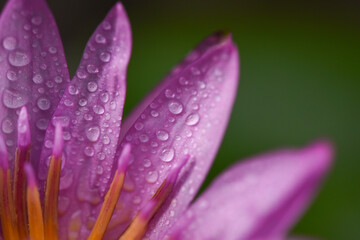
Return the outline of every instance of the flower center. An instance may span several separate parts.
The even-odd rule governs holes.
[[[16,240],[29,239],[39,240],[48,239],[58,239],[58,203],[60,176],[63,146],[63,135],[62,128],[60,123],[55,124],[55,136],[52,154],[50,160],[45,189],[44,207],[42,210],[40,196],[34,172],[29,161],[31,137],[30,136],[30,128],[27,111],[24,106],[20,112],[18,122],[18,146],[16,152],[14,170],[12,175],[8,163],[8,155],[4,140],[0,135],[0,216],[3,235],[4,239]],[[188,154],[176,165],[174,165],[160,187],[148,202],[136,215],[126,230],[119,238],[119,240],[133,240],[142,239],[148,227],[149,222],[168,197],[175,185],[180,171],[189,159]],[[131,153],[131,144],[126,144],[123,148],[117,164],[117,168],[109,189],[104,199],[100,212],[88,238],[90,240],[95,240],[102,239],[112,216],[120,195],[123,185]]]

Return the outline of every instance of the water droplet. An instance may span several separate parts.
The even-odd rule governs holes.
[[[37,25],[37,26],[41,24],[42,23],[42,19],[41,16],[35,16],[31,18],[31,20],[32,24]]]
[[[36,125],[38,129],[42,130],[46,130],[48,125],[48,120],[46,119],[40,119],[36,121]]]
[[[54,79],[55,82],[57,83],[61,83],[63,81],[62,77],[58,76],[57,75]]]
[[[110,30],[111,28],[111,24],[109,22],[105,21],[104,21],[102,25],[104,30]]]
[[[167,149],[163,149],[160,154],[160,159],[165,162],[169,162],[173,160],[175,153],[174,149],[170,148],[165,148]]]
[[[96,168],[97,175],[98,174],[100,175],[103,174],[104,170],[102,166],[98,165]]]
[[[109,136],[105,135],[103,138],[103,143],[106,145],[110,143],[110,140]]]
[[[105,44],[106,42],[106,38],[100,34],[96,34],[95,39],[96,42],[100,44]]]
[[[103,93],[102,93],[100,97],[101,101],[105,103],[109,101],[109,94],[105,92]]]
[[[152,184],[156,182],[158,178],[158,174],[159,175],[157,171],[150,171],[146,176],[146,180],[147,182]]]
[[[6,77],[7,75],[8,80],[12,81],[16,81],[18,77],[17,78],[17,73],[11,70],[8,71]]]
[[[16,51],[10,53],[8,58],[9,62],[12,66],[19,67],[25,66],[29,64],[30,62],[30,58],[25,52],[20,50],[16,50]]]
[[[51,105],[50,101],[46,98],[44,97],[42,97],[38,99],[37,102],[37,106],[42,110],[47,110],[49,109]]]
[[[200,116],[196,113],[192,113],[194,114],[191,114],[187,117],[185,121],[187,125],[192,126],[192,125],[196,125],[199,121],[200,120]]]
[[[81,70],[78,70],[76,74],[76,76],[80,79],[84,79],[88,76],[87,73]]]
[[[88,146],[86,148],[85,146],[84,153],[86,156],[91,157],[93,156],[95,151],[94,150],[92,147]]]
[[[143,129],[144,125],[144,124],[140,122],[136,122],[138,123],[135,123],[134,128],[135,126],[135,129],[139,131]]]
[[[79,102],[78,102],[80,106],[85,106],[87,104],[87,100],[85,99],[80,99]]]
[[[139,137],[139,140],[144,143],[149,141],[149,137],[145,134],[141,134]]]
[[[169,137],[169,136],[168,132],[167,132],[163,130],[158,130],[156,134],[158,139],[162,141],[166,141]]]
[[[151,166],[151,161],[148,159],[144,159],[144,167],[148,168],[149,167]]]
[[[49,53],[54,54],[58,53],[57,52],[57,48],[55,47],[49,47],[48,49]]]
[[[180,102],[176,101],[171,101],[168,105],[169,111],[174,114],[180,114],[183,110],[183,106]]]
[[[3,46],[5,49],[10,51],[15,49],[17,44],[17,42],[16,38],[12,37],[7,37],[5,38],[4,38],[3,42]]]
[[[12,119],[6,118],[5,118],[2,123],[2,129],[3,133],[8,134],[12,133],[14,129],[14,125],[12,121],[10,120]]]
[[[87,84],[87,88],[89,92],[95,92],[97,90],[98,86],[96,82],[90,82]]]
[[[43,81],[43,77],[39,74],[35,74],[32,79],[34,83],[39,84],[41,84]]]
[[[76,86],[72,85],[71,84],[68,88],[68,90],[69,94],[73,95],[77,95],[79,92],[79,91]]]
[[[27,97],[18,92],[14,90],[5,89],[3,93],[3,102],[6,107],[13,109],[18,108],[24,106],[27,102],[28,101]]]
[[[89,140],[93,142],[96,142],[99,138],[100,134],[100,130],[99,127],[95,126],[91,127],[90,127],[86,129],[86,135]]]
[[[99,70],[95,65],[91,64],[90,64],[88,65],[87,66],[87,71],[90,73],[98,73],[99,71]]]
[[[156,110],[152,110],[150,113],[152,117],[158,117],[159,115],[159,114]]]
[[[93,107],[93,111],[97,114],[99,114],[99,115],[104,113],[105,111],[105,110],[102,106],[98,105],[94,105]]]
[[[111,54],[107,52],[103,52],[99,54],[101,55],[99,56],[101,61],[107,63],[105,62],[109,62],[111,58]]]

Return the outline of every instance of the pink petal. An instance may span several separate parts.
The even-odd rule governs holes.
[[[231,110],[237,88],[239,67],[237,50],[233,43],[230,35],[219,33],[208,38],[202,43],[145,99],[130,117],[123,129],[127,130],[121,144],[131,143],[133,147],[133,158],[128,169],[125,184],[125,189],[120,196],[119,205],[123,208],[115,212],[108,236],[110,238],[117,236],[122,232],[136,212],[148,202],[152,195],[164,180],[170,168],[188,154],[192,157],[186,167],[186,177],[183,173],[174,194],[164,205],[155,218],[148,232],[148,236],[153,239],[163,239],[166,228],[172,225],[175,218],[168,218],[170,213],[175,212],[175,216],[180,214],[194,197],[206,174],[213,160],[223,136]]]
[[[5,138],[11,160],[15,155],[17,129],[16,128],[18,115],[21,107],[26,106],[29,114],[32,140],[32,146],[31,157],[33,164],[37,165],[40,154],[42,143],[48,123],[62,95],[66,85],[69,81],[69,77],[62,44],[55,21],[44,0],[9,0],[2,13],[0,21],[0,92],[1,96],[0,111],[0,120],[1,128]]]
[[[299,150],[285,150],[255,157],[237,164],[219,177],[210,187],[190,208],[181,218],[171,233],[177,239],[267,239],[273,236],[284,236],[290,228],[296,221],[307,206],[322,178],[330,166],[332,157],[332,148],[328,143],[320,142]]]
[[[131,50],[131,32],[130,25],[123,6],[118,2],[98,27],[88,42],[79,67],[73,80],[68,86],[52,119],[52,123],[47,130],[46,138],[42,154],[41,164],[39,170],[39,177],[44,182],[47,172],[47,162],[52,150],[54,135],[54,124],[60,121],[64,129],[64,143],[62,176],[60,182],[60,198],[59,202],[60,214],[60,232],[67,237],[67,233],[83,239],[89,232],[88,224],[96,219],[108,187],[111,182],[110,172],[114,163],[114,157],[118,143],[125,96],[126,80],[126,72]],[[81,224],[79,228],[70,230],[69,226],[79,219]]]

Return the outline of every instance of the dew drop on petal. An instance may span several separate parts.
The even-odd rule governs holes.
[[[159,140],[162,141],[166,141],[169,137],[169,136],[168,132],[167,132],[163,130],[158,130],[160,131],[157,131],[156,135]]]
[[[183,110],[183,106],[180,102],[176,101],[171,101],[168,105],[169,111],[174,114],[180,114]]]
[[[12,81],[16,81],[18,77],[16,72],[15,72],[11,70],[8,71],[6,77],[7,75],[8,80]]]
[[[86,148],[85,146],[84,153],[85,155],[91,157],[93,156],[95,151],[94,150],[92,147],[88,146]]]
[[[17,42],[16,38],[12,37],[7,37],[5,38],[4,38],[3,42],[3,46],[5,49],[10,51],[15,49],[17,44]]]
[[[156,171],[150,171],[146,176],[146,180],[147,182],[152,184],[156,182],[158,178],[158,172]]]
[[[10,53],[8,57],[9,62],[12,66],[19,67],[25,66],[29,64],[30,62],[30,57],[25,52],[20,50],[16,50],[16,51]]]
[[[91,127],[90,127],[86,129],[86,135],[88,139],[92,142],[96,142],[99,138],[100,134],[100,130],[99,127],[95,126]]]
[[[32,79],[34,83],[39,84],[41,84],[43,81],[43,77],[39,74],[35,74]]]
[[[25,96],[18,92],[13,90],[5,89],[3,93],[3,104],[7,107],[13,109],[18,108],[23,106],[27,103],[28,99]]]
[[[32,24],[39,26],[37,25],[40,25],[42,22],[42,18],[39,16],[34,16],[34,18],[33,16],[31,20]]]
[[[175,152],[173,148],[165,148],[167,149],[163,149],[160,154],[160,159],[165,162],[169,162],[172,161],[175,155]]]
[[[192,126],[192,125],[196,125],[199,121],[200,120],[200,116],[196,113],[192,113],[194,114],[191,114],[187,117],[185,121],[187,125]]]
[[[10,120],[12,119],[5,118],[2,123],[2,129],[3,133],[8,134],[12,133],[14,130],[14,125],[12,121]]]
[[[51,105],[50,101],[46,98],[44,97],[42,97],[38,99],[37,102],[37,106],[42,110],[47,110],[49,109]]]
[[[90,82],[87,84],[87,88],[89,92],[95,92],[97,90],[98,86],[96,82]]]
[[[100,53],[100,57],[99,55],[101,61],[106,63],[110,61],[111,57],[110,53],[106,52],[104,52]]]
[[[95,39],[96,43],[103,44],[105,44],[106,43],[106,39],[103,35],[99,34],[98,33],[95,37]]]

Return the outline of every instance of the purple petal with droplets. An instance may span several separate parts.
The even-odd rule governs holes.
[[[125,95],[126,81],[126,72],[131,50],[131,31],[128,19],[123,7],[119,2],[108,14],[105,19],[98,27],[90,39],[85,49],[80,65],[77,70],[76,75],[68,86],[54,115],[47,131],[38,173],[43,184],[47,173],[47,162],[52,150],[54,134],[54,126],[55,122],[61,122],[63,129],[64,144],[62,170],[60,182],[60,196],[59,200],[60,216],[59,221],[60,231],[65,236],[69,234],[79,239],[85,238],[89,232],[90,223],[95,221],[108,186],[111,182],[110,172],[114,163],[114,156],[117,149]],[[69,225],[75,225],[76,220],[80,223],[79,228],[70,230]]]
[[[1,97],[0,110],[0,118],[1,130],[5,138],[11,160],[14,158],[16,145],[17,120],[20,108],[26,106],[29,114],[32,139],[31,161],[36,166],[40,157],[41,146],[49,120],[54,111],[69,80],[69,76],[62,45],[55,21],[44,0],[10,0],[3,10],[0,21],[0,93]]]
[[[166,228],[172,225],[175,218],[167,218],[172,211],[176,217],[186,208],[195,195],[205,176],[213,160],[223,136],[231,110],[237,88],[239,63],[237,51],[229,34],[217,33],[207,39],[184,60],[145,100],[135,111],[125,125],[126,134],[124,134],[121,145],[131,142],[133,158],[129,166],[124,184],[124,188],[119,200],[118,207],[108,228],[107,238],[116,237],[122,232],[138,209],[144,206],[166,177],[170,168],[188,154],[192,157],[185,168],[189,170],[186,177],[182,174],[173,195],[166,201],[149,227],[148,236],[152,239],[163,239]]]
[[[188,239],[189,235],[193,239],[267,239],[273,236],[284,236],[306,207],[320,181],[330,166],[332,157],[332,148],[327,142],[319,142],[299,150],[284,150],[252,158],[236,165],[220,176],[209,188],[187,211],[180,219],[170,234],[179,239]]]

